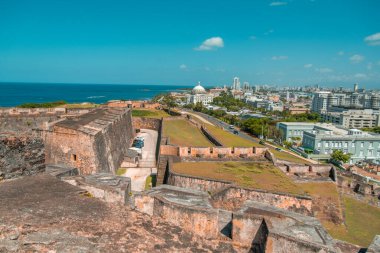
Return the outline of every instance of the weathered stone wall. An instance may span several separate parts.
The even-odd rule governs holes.
[[[230,210],[240,207],[246,200],[252,200],[266,203],[281,208],[308,215],[312,215],[312,200],[310,197],[271,192],[255,189],[242,188],[234,185],[232,182],[191,176],[178,174],[170,171],[169,176],[168,184],[171,185],[188,189],[212,192],[212,201],[214,206],[218,208],[224,208]]]
[[[158,103],[153,103],[146,101],[131,101],[120,100],[116,101],[112,101],[107,103],[107,106],[112,107],[119,107],[136,108],[157,109],[161,108],[161,105]]]
[[[149,118],[141,117],[133,117],[132,122],[134,129],[149,129],[159,131],[162,123],[162,120],[160,119]]]
[[[126,114],[122,115],[122,117],[111,124],[103,131],[96,134],[95,137],[95,147],[96,157],[95,155],[97,167],[99,168],[98,173],[99,171],[115,173],[120,166],[128,149],[131,144],[134,135],[133,131],[131,110],[128,110]]]
[[[42,115],[51,114],[49,115],[55,114],[57,115],[62,114],[66,114],[67,110],[67,109],[62,107],[52,108],[25,108],[11,107],[8,107],[4,108],[0,108],[0,117],[5,116],[31,116]]]
[[[214,209],[207,209],[207,210],[199,208],[187,206],[183,206],[179,204],[175,204],[157,196],[154,201],[154,206],[153,215],[161,217],[173,224],[179,226],[188,231],[192,231],[202,237],[209,238],[217,238],[219,233],[218,226],[218,210]]]
[[[318,180],[325,181],[330,178],[332,181],[336,181],[336,171],[334,167],[330,165],[318,165],[312,164],[314,165],[301,164],[281,163],[277,163],[276,166],[281,170],[288,175],[295,175],[302,176],[303,181],[304,180],[311,179],[315,181]]]
[[[276,164],[277,160],[275,156],[274,157],[273,153],[268,150],[266,150],[264,154],[265,158],[266,158],[274,164]]]
[[[179,150],[178,146],[168,145],[161,145],[160,148],[160,154],[163,155],[175,156],[179,156]]]
[[[34,135],[33,129],[40,128],[45,128],[48,123],[55,121],[59,119],[58,115],[45,116],[41,116],[35,115],[37,116],[10,116],[4,117],[0,116],[0,133],[10,133],[20,135]]]
[[[336,253],[328,249],[328,248],[321,245],[314,244],[309,241],[296,240],[292,238],[289,238],[283,235],[273,234],[274,233],[269,233],[265,250],[266,253],[284,253],[291,252],[314,253],[318,253],[322,252],[331,253]]]
[[[93,136],[78,132],[78,131],[57,126],[54,126],[54,130],[46,133],[45,141],[46,145],[45,149],[46,157],[46,164],[54,164],[65,165],[69,167],[74,167],[79,169],[81,174],[91,174],[92,172],[96,172],[97,169],[95,157],[96,156],[94,142],[95,144],[95,140]],[[74,160],[74,154],[77,157]]]
[[[277,193],[256,189],[252,189],[242,188],[235,186],[231,185],[219,191],[212,195],[213,205],[218,208],[225,208],[231,210],[241,207],[244,202],[248,200],[256,201],[268,204],[276,207],[306,215],[312,215],[312,198],[305,196],[292,195],[283,193]]]
[[[46,149],[46,164],[61,164],[78,168],[81,174],[91,174],[97,172],[108,172],[115,173],[120,166],[126,152],[131,143],[134,134],[132,125],[131,110],[126,110],[117,114],[106,114],[103,119],[97,119],[99,123],[93,127],[86,125],[86,127],[77,129],[60,125],[54,125],[52,130],[47,131],[45,135]],[[102,129],[98,129],[101,125]],[[92,128],[95,131],[91,132]]]
[[[183,175],[171,172],[169,176],[168,184],[171,185],[184,188],[196,190],[212,192],[232,184],[231,182],[226,181],[203,178],[191,176]]]
[[[29,137],[23,137],[10,136],[6,137],[0,137],[0,179],[6,179],[43,172],[45,171],[44,145],[41,139],[37,139]]]
[[[247,217],[235,213],[233,214],[232,225],[233,228],[232,233],[232,240],[243,244],[248,245],[259,244],[256,246],[262,245],[261,249],[264,249],[265,247],[266,238],[268,233],[268,229],[262,217],[258,216]],[[256,236],[258,236],[257,241],[254,243]],[[260,250],[255,252],[261,252]]]
[[[208,139],[211,142],[215,145],[218,146],[223,146],[222,142],[220,141],[208,131],[206,127],[202,126],[200,128],[201,131]]]
[[[193,157],[204,158],[244,158],[255,157],[260,158],[258,157],[264,158],[263,155],[264,152],[263,149],[258,149],[251,147],[247,148],[231,147],[177,147],[179,151],[178,151],[180,158],[189,158]]]

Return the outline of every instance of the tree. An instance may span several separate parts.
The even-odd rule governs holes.
[[[292,142],[290,141],[284,141],[283,144],[289,149],[291,146],[292,148]]]
[[[204,108],[203,103],[201,102],[197,102],[194,107],[193,110],[198,112],[202,112]]]
[[[352,155],[353,154],[347,153],[345,153],[341,150],[336,149],[334,150],[333,151],[331,155],[331,159],[337,161],[344,163],[347,163],[350,159]]]
[[[169,115],[172,107],[173,108],[177,105],[175,99],[172,95],[168,94],[167,94],[165,95],[164,95],[161,101],[161,103],[165,105],[167,107],[168,111]]]

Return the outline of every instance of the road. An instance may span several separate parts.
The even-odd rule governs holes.
[[[157,173],[156,164],[156,158],[155,156],[156,152],[158,132],[153,130],[145,129],[141,129],[137,136],[144,138],[144,146],[142,149],[142,157],[139,161],[138,167],[126,167],[126,172],[122,176],[131,178],[131,191],[145,191],[145,184],[147,177],[153,174]]]
[[[157,143],[158,132],[154,130],[146,129],[141,129],[137,136],[145,138],[144,139],[144,146],[142,149],[142,159],[140,159],[139,163],[139,167],[155,167],[156,165],[156,158],[155,158]]]
[[[235,127],[233,129],[229,128],[231,126],[230,125],[214,117],[200,112],[190,111],[191,113],[199,116],[205,119],[210,122],[216,126],[220,127],[232,133],[233,133],[235,129],[238,129],[239,131],[237,135],[244,139],[257,143],[261,142],[260,141],[257,137],[253,137],[253,136]],[[282,150],[282,151],[299,158],[304,159],[304,160],[314,164],[317,164],[318,162],[314,160],[303,157],[290,151],[283,149]],[[270,144],[266,142],[264,145],[273,149],[278,148],[274,145]],[[184,110],[182,111],[189,112],[188,110]]]

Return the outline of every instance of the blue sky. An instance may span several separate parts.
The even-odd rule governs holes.
[[[246,0],[238,1],[224,0],[137,0],[133,1],[91,0],[0,0],[0,81],[31,82],[111,83],[190,85],[200,81],[206,85],[231,84],[233,76],[239,76],[242,81],[248,81],[252,84],[301,85],[317,84],[333,86],[349,86],[356,82],[366,87],[380,87],[380,0],[290,0],[286,1]]]

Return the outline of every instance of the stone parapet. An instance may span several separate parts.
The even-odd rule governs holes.
[[[101,199],[106,202],[119,204],[126,205],[129,203],[129,198],[131,190],[131,179],[126,177],[116,176],[112,174],[106,173],[98,173],[93,175],[81,176],[75,176],[61,177],[61,180],[68,183],[87,191],[93,197]]]

